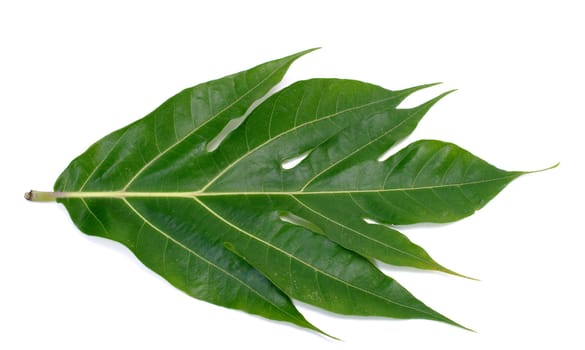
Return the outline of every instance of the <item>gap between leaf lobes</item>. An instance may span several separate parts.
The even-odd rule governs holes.
[[[435,262],[428,254],[393,227],[420,222],[453,222],[474,213],[523,172],[508,172],[495,167],[453,144],[432,140],[418,140],[380,162],[380,155],[410,134],[430,107],[448,92],[422,105],[408,109],[397,108],[407,95],[429,85],[395,92],[362,82],[337,79],[315,79],[299,82],[265,97],[278,83],[292,62],[309,50],[185,90],[142,119],[103,138],[72,162],[58,179],[53,192],[29,191],[24,196],[29,201],[58,201],[65,205],[76,225],[85,233],[103,236],[124,243],[147,266],[193,297],[324,333],[304,319],[291,301],[291,297],[340,314],[431,319],[465,328],[426,306],[390,277],[381,273],[370,261],[380,260],[391,264],[454,273]],[[211,99],[211,92],[222,95],[222,99]]]

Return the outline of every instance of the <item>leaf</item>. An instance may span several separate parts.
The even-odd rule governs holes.
[[[431,140],[416,141],[381,163],[376,158],[412,132],[427,111],[447,93],[409,110],[396,108],[406,97],[430,84],[394,92],[356,80],[316,79],[297,82],[267,98],[250,113],[244,122],[223,139],[217,137],[228,123],[232,124],[281,80],[291,63],[309,50],[181,91],[147,116],[99,140],[64,170],[51,193],[30,191],[29,200],[57,200],[64,204],[80,231],[122,242],[146,265],[184,292],[202,300],[322,332],[307,321],[293,305],[291,297],[340,314],[430,319],[460,326],[422,303],[397,282],[379,271],[372,261],[379,260],[391,264],[452,273],[391,226],[425,222],[449,222],[471,215],[522,173],[501,171],[453,144]],[[295,167],[283,166],[287,161],[301,157]],[[384,225],[368,224],[365,219],[373,220]]]

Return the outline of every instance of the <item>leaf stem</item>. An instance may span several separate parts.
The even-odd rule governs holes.
[[[25,193],[24,195],[25,199],[26,199],[33,202],[53,202],[57,200],[55,199],[62,197],[60,192],[48,192],[31,190],[31,191]]]

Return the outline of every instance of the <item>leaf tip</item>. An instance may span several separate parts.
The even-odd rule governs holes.
[[[404,98],[418,91],[432,87],[442,84],[442,82],[436,82],[434,83],[424,84],[401,90],[397,91],[402,94]]]
[[[444,83],[442,82],[436,82],[432,83],[426,84],[420,86],[420,88],[427,88],[440,85]]]
[[[479,279],[465,275],[461,274],[449,269],[441,267],[442,268],[438,271],[441,271],[448,274],[459,277],[474,281],[480,281]]]
[[[427,111],[438,102],[442,99],[448,95],[457,91],[457,89],[452,89],[442,93],[428,101],[422,104],[415,108],[421,108],[425,111]],[[435,83],[437,84],[429,84],[429,86],[437,85],[440,83]]]
[[[473,333],[477,333],[476,331],[470,328],[464,326],[456,322],[446,318],[445,322],[449,324],[457,327],[462,329]]]
[[[444,97],[450,94],[458,91],[458,89],[453,89],[449,90],[438,96],[437,98],[439,98],[439,99]]]
[[[554,169],[558,167],[559,165],[560,167],[560,162],[557,162],[557,163],[553,165],[546,168],[534,171],[531,172],[534,173],[542,172]]]
[[[529,171],[525,171],[517,172],[521,175],[529,174],[533,174],[543,172],[557,168],[559,165],[560,167],[560,162],[558,162],[553,165],[548,167],[536,170]]]
[[[291,55],[292,56],[296,58],[300,57],[314,51],[321,49],[321,47],[315,47],[313,48],[312,48],[298,52],[298,53]]]
[[[343,341],[343,340],[339,338],[329,334],[315,327],[314,330],[321,334],[322,335],[330,339],[337,341]]]

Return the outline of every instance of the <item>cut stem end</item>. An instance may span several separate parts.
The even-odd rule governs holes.
[[[27,192],[24,194],[24,198],[30,201],[35,202],[52,202],[56,201],[56,199],[60,197],[58,192],[47,192],[31,190],[32,191]]]

